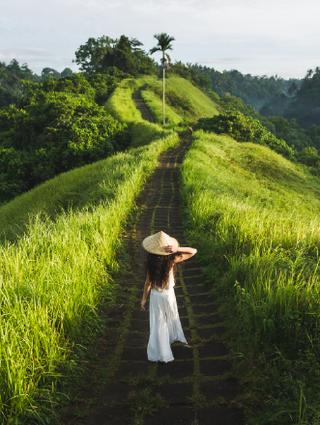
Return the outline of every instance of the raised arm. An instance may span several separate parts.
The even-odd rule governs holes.
[[[171,245],[167,245],[164,250],[170,253],[177,253],[180,255],[176,257],[174,261],[176,263],[182,262],[190,258],[196,254],[197,253],[197,249],[189,247],[178,247],[176,251],[173,251],[173,246]]]
[[[181,254],[175,258],[174,262],[177,263],[182,262],[190,258],[196,254],[197,253],[197,249],[190,247],[178,247],[176,253]]]

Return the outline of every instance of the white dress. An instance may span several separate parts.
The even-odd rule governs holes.
[[[150,292],[149,311],[149,318],[150,332],[147,350],[148,361],[157,361],[168,362],[174,360],[173,354],[170,345],[174,341],[180,341],[187,344],[187,342],[181,325],[174,288],[175,284],[174,280],[173,269],[171,269],[169,275],[169,282],[168,289],[159,290],[152,288]]]

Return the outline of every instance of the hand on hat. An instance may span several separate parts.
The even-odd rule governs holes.
[[[174,245],[168,245],[164,247],[164,250],[167,252],[172,253],[177,252],[178,248],[177,247],[174,251],[173,246]]]

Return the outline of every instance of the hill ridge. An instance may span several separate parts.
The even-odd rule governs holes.
[[[201,266],[195,257],[182,266],[176,278],[175,290],[182,324],[192,348],[186,348],[178,344],[173,345],[175,362],[161,366],[148,362],[146,348],[149,324],[148,311],[144,312],[139,311],[141,292],[141,283],[145,280],[141,267],[145,255],[141,247],[141,242],[145,235],[162,230],[176,236],[182,246],[187,244],[184,235],[181,217],[179,189],[179,173],[184,154],[191,142],[190,136],[183,135],[179,146],[162,154],[159,165],[155,170],[137,199],[137,204],[141,212],[135,219],[135,224],[126,231],[128,263],[125,269],[116,279],[123,291],[119,292],[119,304],[124,303],[123,307],[107,314],[109,327],[107,334],[101,337],[98,347],[94,346],[94,359],[89,366],[89,377],[85,377],[82,392],[73,401],[62,419],[64,424],[73,424],[76,417],[79,425],[101,425],[110,420],[113,425],[138,424],[162,425],[172,423],[194,424],[195,419],[201,425],[210,424],[213,416],[217,424],[240,425],[244,423],[239,396],[239,384],[232,374],[231,358],[223,339],[224,329],[218,306],[213,300],[211,292],[205,284]]]

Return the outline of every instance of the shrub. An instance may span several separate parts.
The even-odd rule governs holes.
[[[299,161],[304,163],[310,166],[313,166],[320,167],[320,157],[316,148],[314,147],[309,147],[311,146],[304,148],[300,153],[299,151],[298,157]]]
[[[20,187],[16,185],[18,180],[14,177],[15,187],[11,190],[8,184],[2,185],[0,191],[0,200],[8,199],[63,171],[92,162],[105,157],[115,152],[123,145],[123,141],[118,145],[117,140],[126,127],[110,115],[104,107],[98,105],[91,99],[82,94],[78,94],[63,92],[47,92],[41,91],[34,100],[23,108],[19,108],[14,104],[0,110],[0,144],[5,149],[11,148],[10,159],[2,170],[1,179],[3,183],[10,182],[17,171],[17,160],[19,164],[19,173],[26,177]],[[8,157],[9,152],[1,150],[1,159]],[[14,154],[17,157],[23,156],[23,160],[13,159]]]
[[[257,120],[241,113],[241,112],[234,111],[232,112],[225,113],[209,118],[203,118],[199,120],[196,126],[197,129],[202,129],[208,131],[213,131],[217,133],[226,133],[230,135],[240,142],[244,141],[247,142],[252,142],[262,144],[267,146],[279,153],[291,159],[295,158],[295,150],[291,147],[282,139],[280,139],[275,136],[268,130]]]

